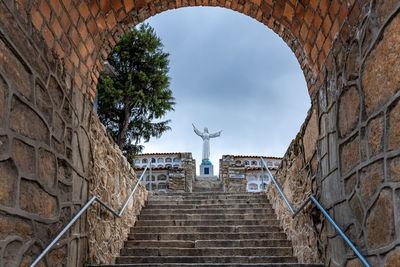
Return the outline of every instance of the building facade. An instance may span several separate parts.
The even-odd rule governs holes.
[[[152,169],[151,178],[148,170],[145,176],[143,182],[149,190],[151,185],[151,190],[158,192],[191,192],[192,186],[195,176],[195,161],[192,157],[192,153],[187,153],[178,152],[174,153],[160,153],[140,154],[135,157],[134,163],[134,167],[140,175],[151,160]]]
[[[253,156],[231,155],[223,155],[222,159],[220,159],[220,178],[222,181],[226,192],[258,192],[268,187],[271,182],[266,170],[262,170],[261,156]],[[282,158],[276,157],[266,157],[262,156],[267,165],[270,172],[274,175],[281,162]]]

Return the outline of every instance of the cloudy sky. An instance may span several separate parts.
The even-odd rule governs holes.
[[[283,41],[271,30],[254,19],[230,10],[219,8],[197,7],[193,8],[182,8],[161,13],[147,20],[162,40],[166,51],[170,53],[170,68],[171,86],[176,102],[175,110],[165,117],[172,120],[172,130],[167,132],[159,139],[153,139],[145,145],[144,153],[163,152],[192,152],[198,166],[201,161],[202,139],[193,133],[192,122],[201,130],[208,126],[210,132],[223,131],[220,138],[211,139],[211,161],[215,166],[215,174],[218,174],[219,159],[225,154],[248,155],[283,156],[292,139],[296,136],[310,106],[305,80],[295,56]]]

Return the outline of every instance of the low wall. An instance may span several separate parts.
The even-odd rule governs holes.
[[[92,113],[91,117],[89,137],[92,142],[91,147],[93,154],[93,164],[90,170],[90,176],[89,195],[98,197],[116,211],[120,211],[136,183],[141,174],[136,175],[133,169],[127,161],[114,141],[107,134],[104,127],[100,122],[96,114]],[[130,229],[134,224],[147,198],[147,190],[140,184],[120,219],[116,217],[98,204],[93,205],[88,211],[87,215],[88,227],[89,256],[88,263],[103,264],[109,264],[114,263],[115,259],[127,238]]]

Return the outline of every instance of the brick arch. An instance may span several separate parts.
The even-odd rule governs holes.
[[[326,60],[331,49],[332,43],[340,31],[346,32],[352,25],[356,23],[362,9],[363,1],[317,0],[194,0],[135,0],[92,0],[88,1],[50,0],[38,0],[30,9],[32,24],[37,31],[42,35],[48,47],[53,49],[64,63],[66,71],[72,78],[77,86],[93,100],[98,77],[104,61],[111,50],[129,28],[152,16],[167,10],[185,7],[198,6],[211,6],[227,8],[247,15],[266,25],[281,37],[295,54],[306,78],[310,96],[315,90],[316,82],[322,79]],[[22,15],[26,14],[23,8],[20,8]]]

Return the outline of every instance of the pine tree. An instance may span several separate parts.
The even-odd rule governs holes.
[[[120,148],[131,163],[134,155],[143,151],[142,141],[147,142],[153,137],[159,138],[163,132],[170,130],[170,120],[160,120],[167,112],[172,110],[175,103],[169,85],[169,78],[167,74],[169,70],[169,54],[162,50],[163,45],[152,27],[146,23],[128,32],[114,48],[107,59],[115,75],[101,75],[98,84],[98,110],[99,118]]]

